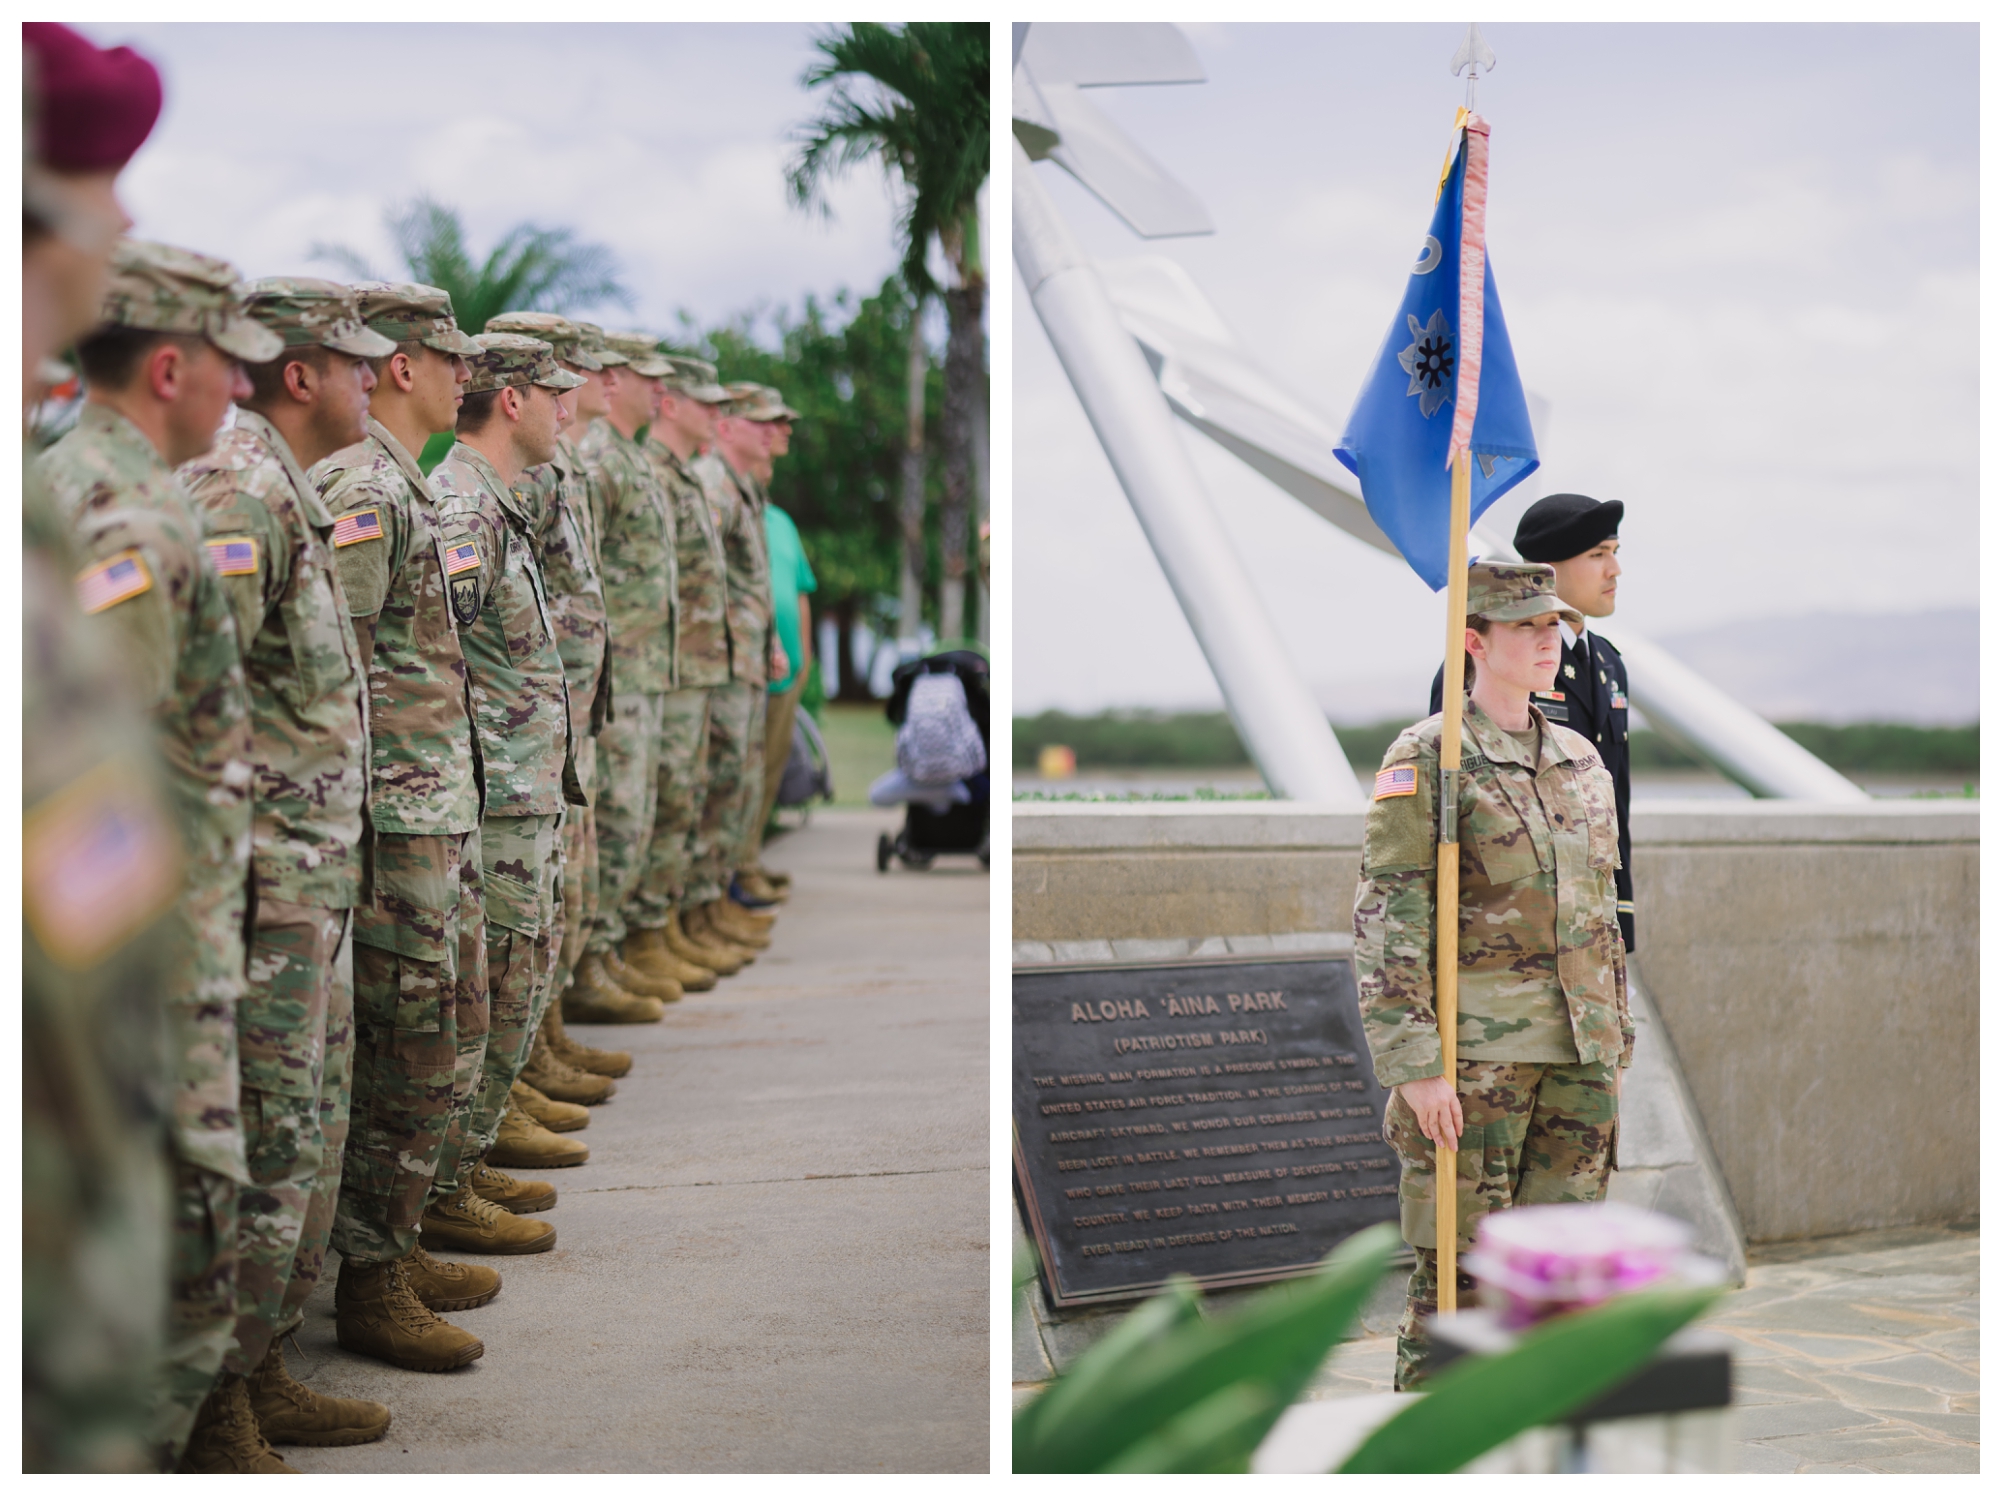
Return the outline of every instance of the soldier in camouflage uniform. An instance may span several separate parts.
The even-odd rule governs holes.
[[[265,360],[280,351],[277,336],[242,314],[234,266],[185,251],[126,240],[117,245],[101,325],[78,346],[90,397],[75,426],[38,464],[87,566],[79,580],[87,609],[115,628],[153,722],[187,856],[177,967],[168,985],[170,1057],[176,1069],[172,1117],[175,1185],[172,1302],[158,1441],[176,1461],[234,1337],[237,1191],[249,1182],[238,1105],[237,1008],[244,986],[243,928],[250,856],[251,724],[235,624],[221,582],[206,561],[201,524],[172,467],[208,450],[232,400],[251,393],[239,360]]]
[[[182,482],[205,513],[208,555],[228,594],[241,643],[253,733],[252,911],[247,991],[237,1010],[241,1100],[250,1184],[240,1197],[237,1331],[219,1391],[204,1406],[188,1456],[193,1468],[235,1469],[232,1453],[202,1437],[236,1399],[234,1378],[254,1376],[260,1385],[283,1373],[276,1339],[301,1322],[305,1299],[318,1281],[331,1225],[347,1123],[352,1040],[351,913],[361,894],[361,812],[366,789],[367,726],[361,661],[334,557],[335,525],[303,469],[362,435],[374,378],[367,361],[394,348],[362,325],[351,290],[326,280],[277,278],[249,284],[249,314],[280,337],[286,351],[250,370],[252,393],[212,451],[181,468]],[[348,1437],[377,1437],[389,1423],[379,1403],[346,1402],[328,1415],[353,1415]]]
[[[746,802],[755,794],[761,800],[763,720],[773,629],[761,492],[752,470],[764,454],[765,436],[748,412],[764,404],[756,385],[726,385],[732,402],[719,417],[716,452],[723,460],[696,466],[716,519],[724,556],[731,646],[731,682],[711,700],[707,791],[699,820],[681,926],[698,940],[722,944],[748,954],[769,944],[769,916],[756,913],[729,897],[742,839]]]
[[[1368,819],[1354,914],[1360,1008],[1379,1083],[1394,1088],[1384,1132],[1401,1161],[1400,1204],[1404,1237],[1418,1251],[1398,1340],[1397,1387],[1411,1386],[1423,1361],[1423,1320],[1437,1303],[1434,1142],[1456,1147],[1459,1235],[1470,1243],[1482,1214],[1514,1205],[1602,1199],[1614,1161],[1620,1068],[1631,1062],[1633,1039],[1617,905],[1618,827],[1611,779],[1591,744],[1567,728],[1549,723],[1531,703],[1530,691],[1551,689],[1561,645],[1556,621],[1570,612],[1554,594],[1549,565],[1481,562],[1470,568],[1467,641],[1476,668],[1466,716],[1458,805],[1460,859],[1458,1077],[1444,1081],[1433,997],[1440,716],[1401,733],[1385,756]]]
[[[156,1391],[167,1308],[171,1223],[165,994],[172,955],[166,920],[181,882],[181,852],[146,723],[118,666],[118,636],[81,612],[73,580],[78,564],[63,521],[33,469],[23,471],[23,611],[21,783],[23,1116],[21,1198],[22,1468],[29,1472],[133,1472],[158,1469]],[[160,106],[159,77],[149,62],[124,48],[103,52],[61,24],[23,23],[22,395],[32,400],[43,360],[90,328],[99,313],[109,252],[127,220],[113,192],[114,175],[147,136]]]
[[[433,434],[452,431],[475,343],[458,328],[445,291],[409,283],[369,283],[355,287],[364,323],[393,344],[393,353],[373,362],[377,380],[365,440],[323,459],[309,473],[335,522],[336,558],[368,677],[370,785],[365,843],[370,880],[354,926],[356,1041],[351,1118],[331,1245],[343,1256],[336,1294],[336,1331],[341,1346],[413,1370],[448,1371],[484,1353],[480,1339],[438,1317],[437,1308],[476,1308],[500,1291],[500,1274],[484,1266],[436,1262],[419,1243],[418,1222],[442,1172],[449,1197],[458,1193],[459,1166],[447,1150],[463,1131],[484,1058],[487,1016],[484,916],[480,879],[479,798],[464,660],[447,594],[443,540],[434,497],[414,455]]]
[[[467,1154],[501,1165],[551,1166],[583,1162],[589,1149],[538,1127],[511,1102],[545,1003],[555,959],[565,806],[585,803],[575,770],[566,675],[533,540],[540,516],[519,481],[528,468],[553,460],[566,415],[559,396],[583,382],[556,364],[549,344],[517,335],[484,333],[458,420],[458,442],[431,476],[445,530],[447,583],[467,665],[485,788],[481,835],[486,905],[490,1023],[485,1065],[468,1127]],[[466,1188],[450,1201],[434,1203],[422,1218],[424,1239],[473,1251],[537,1252],[554,1245],[555,1230],[530,1239],[523,1220],[496,1221],[490,1202]]]
[[[675,514],[640,440],[640,429],[658,419],[662,377],[673,372],[646,334],[607,334],[608,349],[624,360],[613,365],[607,389],[609,409],[580,440],[579,449],[597,479],[604,519],[600,540],[609,627],[613,709],[598,738],[598,908],[566,1016],[574,1022],[658,1021],[661,1002],[679,999],[683,989],[673,977],[633,964],[639,944],[629,939],[624,912],[645,868],[654,829],[664,703],[674,684],[674,634],[677,599]],[[650,1000],[644,1008],[620,1002],[609,986]]]
[[[741,963],[719,948],[698,946],[680,927],[679,919],[704,791],[711,697],[730,682],[730,640],[724,554],[707,496],[689,465],[703,446],[714,439],[715,411],[729,401],[712,364],[669,354],[660,413],[647,436],[647,455],[674,509],[678,584],[674,689],[664,697],[653,832],[645,869],[626,909],[632,964],[678,981],[687,991],[713,988],[719,971],[735,971]]]
[[[613,692],[608,663],[607,613],[601,571],[596,484],[571,435],[604,414],[608,406],[603,364],[591,348],[604,342],[602,331],[547,312],[510,312],[490,320],[487,331],[516,333],[549,342],[560,364],[584,382],[563,397],[570,421],[558,438],[556,458],[525,472],[522,486],[533,494],[542,516],[535,540],[567,679],[577,774],[586,801],[566,814],[564,876],[559,905],[561,940],[550,989],[558,995],[569,993],[595,914],[597,898],[596,783],[595,741],[610,713]],[[563,1028],[562,1003],[551,1001],[523,1072],[523,1081],[549,1096],[568,1103],[597,1104],[615,1092],[614,1078],[631,1070],[629,1053],[597,1050],[571,1040]],[[628,1005],[640,1001],[620,990],[606,1000]]]

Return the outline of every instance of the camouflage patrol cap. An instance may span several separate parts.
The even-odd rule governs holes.
[[[172,333],[199,334],[228,356],[248,363],[263,363],[277,356],[283,346],[277,335],[246,314],[242,279],[234,266],[221,259],[158,243],[121,238],[113,247],[107,288],[101,309],[102,325]]]
[[[575,324],[580,330],[584,346],[601,367],[627,366],[631,360],[623,353],[618,352],[609,346],[605,330],[598,324],[580,321]]]
[[[538,311],[506,312],[489,320],[486,331],[512,333],[535,338],[550,344],[558,359],[590,371],[600,370],[604,366],[590,349],[582,325],[554,313]]]
[[[796,418],[798,413],[785,405],[778,391],[768,386],[750,382],[735,382],[724,387],[730,400],[727,414],[754,421],[771,421]]]
[[[1497,622],[1512,622],[1556,612],[1575,629],[1584,627],[1582,615],[1561,601],[1554,591],[1555,573],[1553,566],[1541,563],[1476,561],[1469,566],[1466,616],[1484,618]]]
[[[353,288],[332,281],[302,277],[270,277],[251,282],[247,287],[249,315],[277,334],[285,347],[322,346],[357,357],[382,358],[396,351],[393,341],[365,327]]]
[[[538,339],[506,332],[487,332],[474,339],[478,352],[468,358],[474,375],[465,393],[474,394],[503,388],[539,385],[560,392],[584,385],[583,378],[562,368],[556,361],[550,344]]]
[[[353,286],[364,322],[370,330],[394,342],[417,341],[440,352],[470,357],[479,347],[457,324],[449,294],[440,288],[415,283],[367,282]]]
[[[643,377],[664,378],[672,373],[672,365],[658,352],[656,339],[651,335],[640,332],[608,332],[603,335],[610,350],[625,356],[622,361]]]
[[[717,371],[714,365],[701,360],[679,355],[661,354],[674,371],[664,379],[667,387],[674,392],[704,404],[718,405],[728,402],[731,396],[717,381]]]

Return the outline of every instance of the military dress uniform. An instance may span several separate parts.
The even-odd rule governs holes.
[[[565,806],[585,803],[575,770],[566,674],[535,546],[538,515],[529,496],[508,484],[479,450],[460,441],[431,475],[445,537],[445,571],[471,685],[471,702],[485,784],[481,832],[491,1022],[484,1065],[467,1130],[466,1158],[483,1158],[492,1147],[546,1002],[555,961]],[[476,340],[482,347],[468,392],[533,383],[564,390],[582,382],[556,365],[546,344],[509,334],[487,334]]]
[[[1457,1087],[1467,1126],[1456,1156],[1459,1236],[1470,1243],[1483,1213],[1515,1205],[1602,1199],[1613,1166],[1618,1107],[1617,1069],[1631,1063],[1633,1038],[1614,886],[1620,852],[1612,783],[1593,745],[1532,707],[1530,733],[1506,732],[1468,700],[1458,807],[1460,880]],[[1368,815],[1354,920],[1359,1004],[1377,1079],[1386,1089],[1442,1073],[1433,995],[1441,716],[1433,716],[1402,733],[1385,755]],[[1435,1155],[1407,1102],[1396,1094],[1386,1111],[1385,1136],[1401,1160],[1400,1211],[1404,1238],[1418,1251],[1398,1343],[1397,1386],[1408,1387],[1422,1362],[1422,1319],[1436,1310]],[[1528,617],[1550,595],[1548,566],[1475,564],[1468,613]]]
[[[180,478],[205,514],[210,560],[228,592],[241,642],[253,732],[253,896],[247,992],[237,1011],[242,1111],[251,1185],[240,1198],[237,1343],[224,1364],[233,1376],[253,1372],[277,1338],[302,1320],[304,1301],[319,1279],[332,1219],[347,1126],[352,1038],[351,923],[361,892],[361,814],[366,790],[367,728],[362,666],[333,552],[335,523],[278,430],[254,410],[242,409],[210,453],[183,466]],[[250,313],[292,346],[316,344],[358,357],[384,357],[394,345],[363,327],[349,289],[329,281],[281,278],[250,283]]]
[[[675,515],[640,441],[623,436],[607,419],[598,418],[577,445],[597,481],[603,512],[600,552],[608,622],[612,709],[597,739],[598,903],[586,950],[601,957],[618,956],[627,934],[625,909],[644,872],[654,832],[664,703],[674,684],[674,630],[677,582]],[[624,355],[633,372],[653,378],[669,371],[644,338],[645,350],[627,346],[631,340],[608,334],[611,351]]]
[[[730,681],[731,644],[725,557],[713,514],[701,484],[688,465],[656,437],[648,439],[648,457],[674,509],[678,584],[678,612],[675,639],[675,688],[664,701],[654,827],[646,868],[627,908],[626,923],[633,930],[663,931],[685,900],[700,811],[706,791],[705,763],[712,696]],[[679,395],[711,404],[728,399],[708,364],[676,358],[670,384]]]

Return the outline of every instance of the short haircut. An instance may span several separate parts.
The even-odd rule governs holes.
[[[425,346],[418,338],[398,341],[391,354],[378,358],[371,358],[367,361],[379,384],[385,380],[388,363],[396,354],[403,354],[413,362],[418,361]]]
[[[456,430],[462,434],[473,434],[482,431],[491,421],[501,390],[497,388],[465,394],[457,415]]]
[[[76,350],[79,364],[88,385],[110,391],[122,391],[130,386],[147,356],[162,342],[174,341],[184,345],[198,337],[159,330],[112,325],[98,328],[79,341]]]
[[[285,348],[278,357],[265,363],[245,365],[252,389],[252,395],[242,403],[253,410],[275,407],[285,396],[283,370],[289,363],[305,363],[324,378],[335,352],[317,344]]]

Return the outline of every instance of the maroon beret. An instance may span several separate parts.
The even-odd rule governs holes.
[[[68,27],[52,22],[22,23],[24,66],[34,92],[33,147],[37,160],[57,172],[87,172],[121,168],[145,141],[162,108],[162,84],[153,64],[129,48],[100,49]]]

